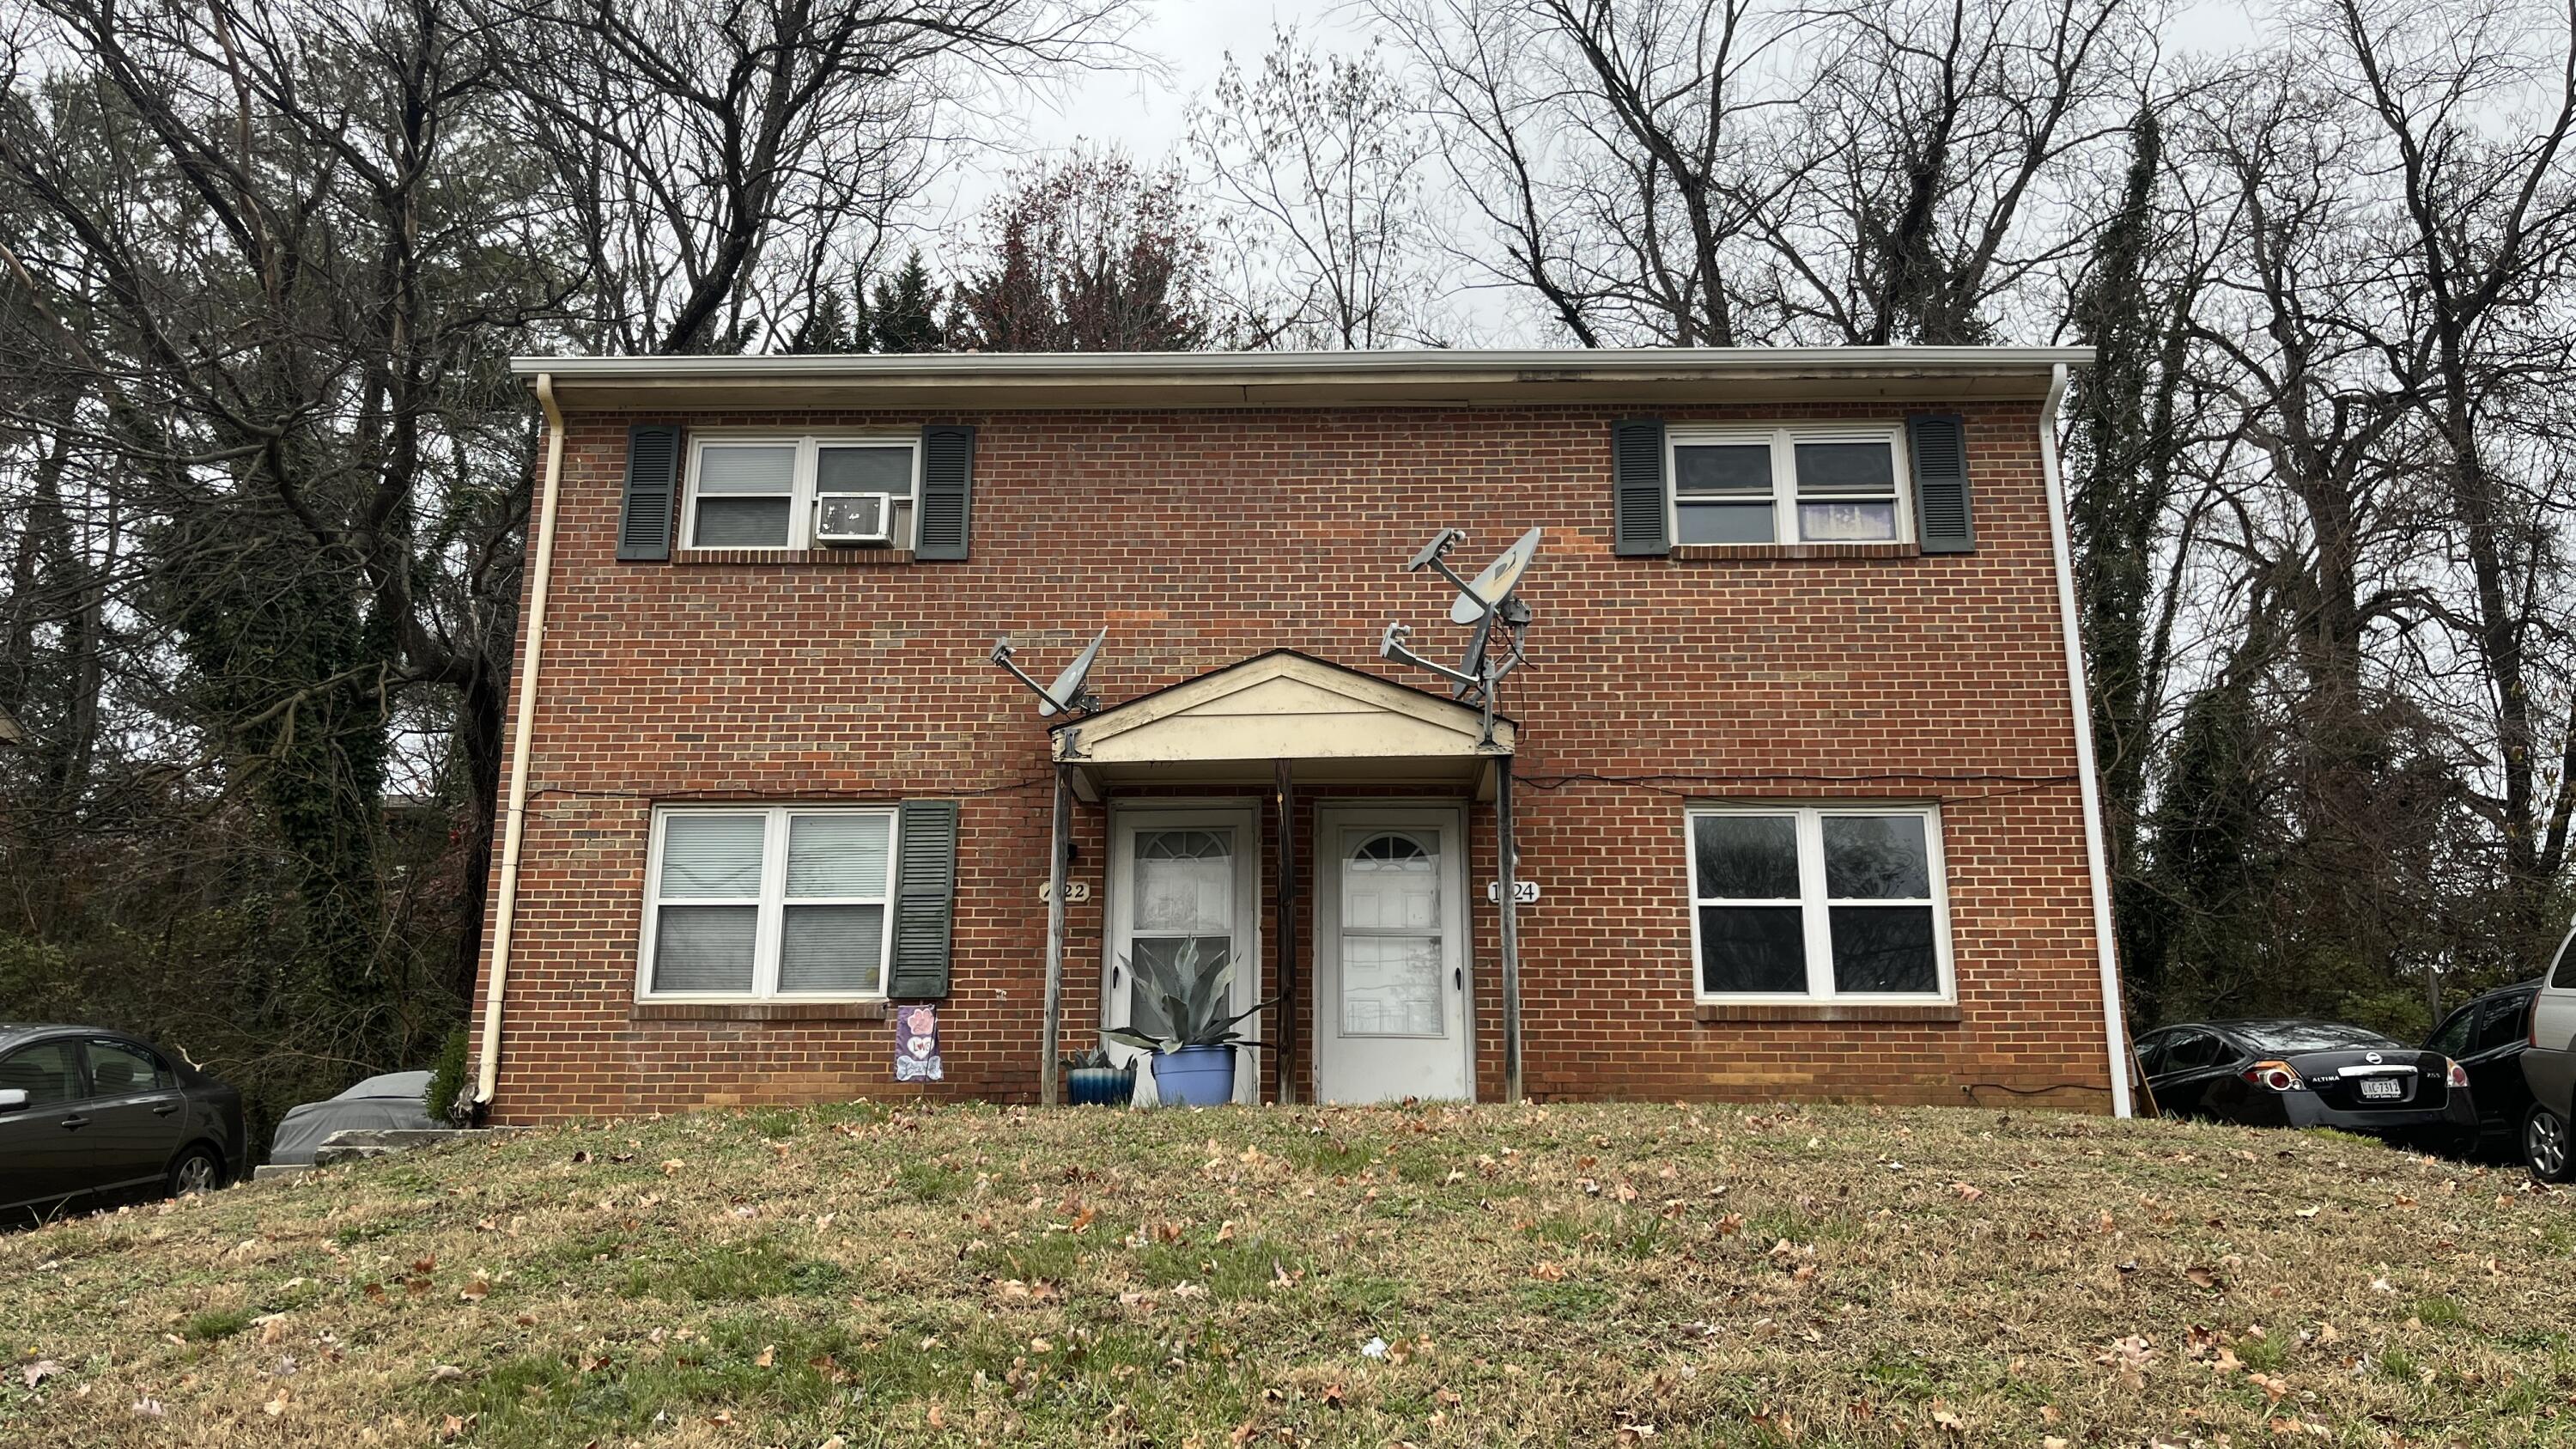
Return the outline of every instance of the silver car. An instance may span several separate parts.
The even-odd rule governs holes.
[[[2529,1047],[2522,1055],[2522,1070],[2534,1100],[2521,1129],[2525,1161],[2536,1178],[2553,1184],[2576,1180],[2576,1142],[2571,1142],[2571,1123],[2576,1123],[2576,926],[2572,926],[2536,996],[2532,1008]]]

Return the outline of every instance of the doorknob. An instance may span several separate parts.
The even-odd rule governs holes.
[[[1463,967],[1453,967],[1453,988],[1463,990]]]

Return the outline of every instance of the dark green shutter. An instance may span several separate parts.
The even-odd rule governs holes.
[[[1616,421],[1613,430],[1614,472],[1614,553],[1618,555],[1662,555],[1669,552],[1665,472],[1665,428],[1659,418]]]
[[[916,525],[915,557],[924,560],[962,560],[968,557],[971,515],[971,497],[975,428],[961,425],[930,425],[923,429],[923,470]]]
[[[955,894],[959,807],[954,801],[906,801],[900,806],[893,960],[888,996],[896,1000],[944,999],[949,993],[951,945]]]
[[[677,424],[638,424],[630,427],[627,466],[616,557],[621,561],[666,561],[671,554],[682,432]]]
[[[1915,490],[1915,515],[1920,550],[1925,553],[1968,553],[1976,551],[1966,460],[1964,419],[1956,414],[1920,415],[1908,420],[1911,459]]]

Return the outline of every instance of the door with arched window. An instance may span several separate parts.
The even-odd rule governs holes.
[[[1319,855],[1314,1016],[1316,1095],[1321,1100],[1352,1102],[1469,1097],[1472,1093],[1462,835],[1457,811],[1437,808],[1320,808]]]

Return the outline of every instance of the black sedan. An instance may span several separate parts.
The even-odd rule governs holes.
[[[2466,1069],[2443,1053],[2413,1048],[2364,1028],[2306,1019],[2258,1019],[2172,1025],[2144,1035],[2137,1042],[2141,1070],[2160,1115],[2265,1126],[2328,1127],[2417,1143],[2451,1140],[2478,1127]]]
[[[2529,1048],[2532,1004],[2541,983],[2536,978],[2478,995],[2449,1015],[2425,1043],[2425,1050],[2440,1052],[2459,1063],[2468,1076],[2479,1120],[2478,1133],[2453,1145],[2455,1150],[2519,1160],[2522,1126],[2535,1101],[2522,1071],[2522,1057]]]
[[[17,1220],[133,1199],[210,1191],[238,1178],[247,1164],[247,1143],[240,1095],[235,1089],[133,1037],[92,1027],[0,1024],[0,1217]]]

